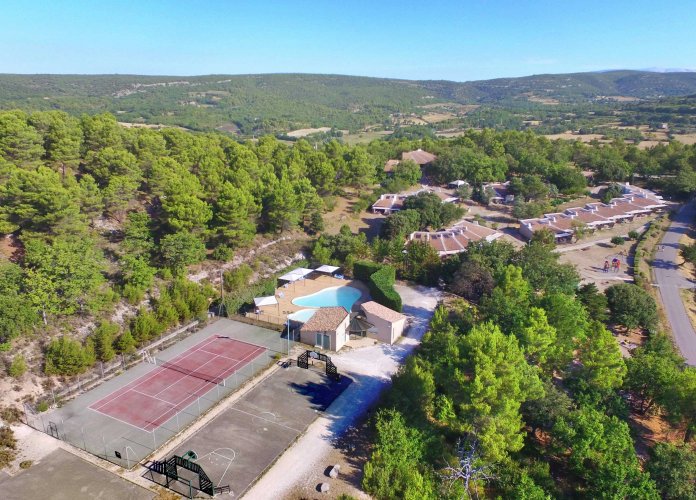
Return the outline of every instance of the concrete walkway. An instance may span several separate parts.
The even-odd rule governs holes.
[[[664,236],[661,245],[652,263],[654,273],[659,292],[676,344],[689,365],[696,366],[696,335],[680,295],[680,288],[694,288],[694,281],[684,278],[676,263],[679,250],[679,241],[689,230],[696,217],[696,200],[692,200],[679,211]]]
[[[337,439],[371,407],[376,403],[382,391],[389,386],[392,377],[420,342],[439,299],[439,290],[422,287],[396,286],[397,290],[401,296],[404,304],[403,312],[411,318],[411,327],[406,337],[396,345],[380,344],[343,352],[332,357],[339,370],[353,378],[354,382],[307,430],[277,461],[255,485],[244,495],[245,499],[285,498],[297,483],[307,481],[328,466],[326,459],[331,452]]]

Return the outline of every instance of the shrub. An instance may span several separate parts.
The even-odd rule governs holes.
[[[26,373],[27,369],[27,365],[24,356],[20,354],[14,357],[8,369],[8,375],[16,379],[20,378],[20,377]]]
[[[226,245],[223,244],[216,247],[211,255],[214,260],[225,262],[230,260],[233,258],[234,254],[233,250]]]
[[[20,421],[22,415],[20,410],[14,407],[7,407],[0,410],[0,417],[4,422],[8,424],[12,424]]]
[[[127,354],[131,352],[135,349],[135,341],[130,331],[126,329],[114,342],[114,347],[116,351],[120,354]]]
[[[20,461],[19,468],[25,470],[31,467],[33,463],[31,460],[25,460],[21,462]]]
[[[240,266],[234,269],[224,272],[223,277],[223,283],[225,291],[231,292],[230,291],[247,286],[253,274],[252,268],[247,264],[241,264]]]
[[[45,373],[49,375],[74,375],[85,372],[95,361],[94,351],[87,346],[81,345],[78,341],[65,336],[53,340],[47,347],[45,358]]]
[[[395,269],[391,266],[379,264],[367,261],[359,261],[354,264],[353,271],[354,277],[367,284],[373,299],[377,302],[385,306],[400,312],[402,311],[402,303],[401,298],[397,292],[393,288],[396,274]]]
[[[137,343],[142,343],[157,335],[162,331],[158,322],[154,314],[142,308],[141,308],[132,323],[132,336]]]
[[[615,236],[610,239],[611,243],[616,246],[621,245],[625,243],[625,238],[621,236]]]
[[[635,230],[630,230],[628,234],[628,238],[632,240],[637,240],[640,236],[640,234]]]
[[[37,411],[42,412],[44,412],[48,410],[49,409],[49,405],[48,401],[44,400],[37,403],[36,407]]]
[[[113,342],[120,329],[119,325],[108,321],[102,321],[92,335],[97,359],[103,362],[107,362],[114,358],[115,352],[113,348]]]

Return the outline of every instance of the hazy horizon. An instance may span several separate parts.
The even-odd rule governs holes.
[[[610,4],[596,0],[563,3],[540,1],[525,6],[513,1],[481,2],[442,0],[429,3],[357,0],[345,5],[306,1],[253,3],[211,0],[197,4],[181,1],[138,2],[134,0],[95,4],[86,0],[67,0],[61,3],[39,2],[3,6],[4,28],[0,35],[0,72],[14,74],[107,74],[165,76],[268,74],[333,74],[415,80],[448,80],[460,82],[531,75],[605,71],[609,68],[693,68],[696,40],[692,35],[696,14],[689,1],[680,0],[656,7],[653,2],[619,0]]]

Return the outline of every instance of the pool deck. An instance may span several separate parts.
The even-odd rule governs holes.
[[[345,279],[339,279],[326,275],[319,275],[319,276],[282,286],[276,290],[275,295],[279,305],[263,306],[260,307],[260,313],[258,319],[272,323],[282,324],[286,321],[287,315],[303,309],[312,309],[312,307],[304,306],[299,306],[292,303],[295,298],[313,294],[327,288],[333,287],[350,286],[359,290],[362,294],[360,298],[353,304],[353,310],[362,303],[369,300],[369,292],[366,286],[361,282],[357,280]]]

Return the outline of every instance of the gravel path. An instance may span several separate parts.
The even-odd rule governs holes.
[[[682,236],[690,230],[691,224],[696,217],[696,200],[692,200],[679,211],[664,236],[652,265],[660,296],[677,345],[689,365],[696,366],[696,333],[691,323],[680,295],[680,288],[694,288],[694,283],[682,276],[676,263],[679,250],[679,242]]]
[[[331,356],[340,371],[352,377],[354,382],[307,430],[245,495],[245,499],[285,498],[297,483],[311,481],[318,471],[322,471],[330,464],[324,462],[334,447],[333,443],[370,408],[374,405],[383,390],[389,386],[391,378],[419,343],[440,297],[439,291],[423,287],[396,286],[397,290],[401,296],[404,304],[404,313],[412,319],[411,327],[406,337],[396,345],[381,344],[348,351]]]

